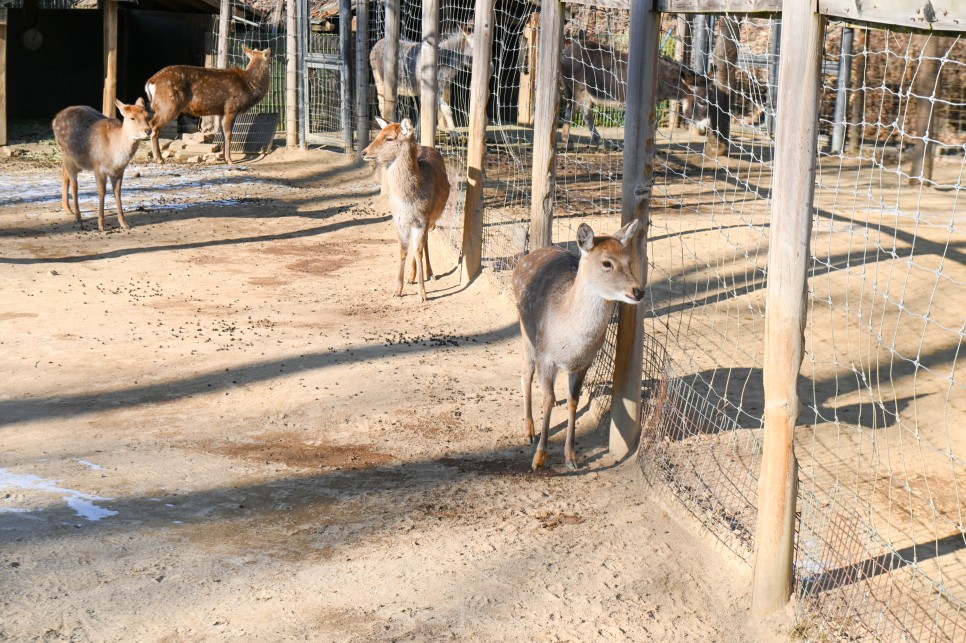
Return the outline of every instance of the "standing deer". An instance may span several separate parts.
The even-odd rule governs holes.
[[[592,146],[600,145],[601,137],[596,127],[593,109],[594,105],[625,108],[628,64],[627,53],[590,40],[574,41],[566,46],[562,54],[561,77],[563,88],[562,95],[567,98],[562,137],[565,144],[569,149],[569,132],[573,109],[576,104],[582,110],[583,118],[592,135]],[[704,100],[706,89],[696,86],[693,72],[678,62],[660,56],[658,63],[658,77],[655,89],[655,103],[672,99],[682,101],[682,111],[700,130],[707,126],[707,108]]]
[[[261,100],[268,90],[270,82],[270,49],[254,50],[243,46],[243,51],[249,59],[247,68],[215,69],[183,65],[167,66],[148,79],[145,87],[154,115],[151,122],[153,132],[151,136],[153,154],[156,161],[162,163],[159,141],[160,130],[170,121],[182,114],[197,116],[221,115],[221,127],[224,139],[224,157],[227,164],[232,165],[230,149],[233,123],[238,115],[243,113]]]
[[[424,282],[423,259],[424,257],[426,279],[433,280],[433,274],[429,254],[429,232],[434,228],[446,205],[449,196],[450,186],[442,156],[436,148],[419,145],[415,140],[415,129],[409,119],[403,119],[401,123],[389,123],[377,118],[381,130],[375,139],[363,152],[363,159],[376,161],[386,167],[385,176],[389,204],[399,239],[400,262],[395,295],[401,297],[407,258],[412,257],[409,279],[410,284],[418,279],[418,288],[422,302],[427,300]]]
[[[124,217],[121,200],[121,188],[124,171],[136,152],[140,141],[148,139],[151,134],[150,115],[141,97],[133,105],[127,105],[118,100],[114,101],[123,118],[123,122],[105,116],[93,108],[85,106],[72,106],[60,111],[51,122],[55,138],[62,152],[62,206],[67,213],[72,214],[77,222],[82,221],[78,200],[78,188],[77,177],[80,170],[92,170],[98,187],[98,226],[101,231],[105,230],[104,204],[107,178],[110,178],[114,194],[119,224],[126,229],[130,228]],[[69,197],[73,191],[73,211],[69,204]]]
[[[473,51],[472,26],[465,27],[461,25],[457,31],[444,35],[439,44],[437,54],[437,85],[439,94],[438,107],[438,119],[440,126],[452,131],[456,127],[452,111],[452,88],[459,71],[471,68]],[[421,43],[405,40],[399,40],[398,65],[397,96],[419,97],[420,93],[418,66]],[[385,96],[384,69],[386,40],[381,38],[371,49],[369,58],[376,86],[380,113],[383,118],[388,118],[385,108]]]
[[[632,242],[640,223],[635,219],[612,236],[596,236],[587,224],[579,225],[577,236],[580,258],[559,247],[541,248],[519,260],[513,272],[512,283],[519,313],[524,349],[521,383],[524,397],[525,427],[530,444],[534,441],[531,393],[534,372],[538,373],[543,394],[543,420],[539,441],[532,463],[532,470],[539,470],[546,462],[548,434],[552,409],[555,403],[554,384],[558,371],[568,372],[568,396],[569,412],[565,448],[566,466],[572,470],[577,467],[574,443],[577,404],[586,373],[604,340],[607,326],[617,300],[636,305],[645,295],[641,282],[634,274],[633,265],[637,255]]]

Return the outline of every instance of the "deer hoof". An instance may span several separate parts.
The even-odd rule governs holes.
[[[535,454],[532,463],[532,470],[536,471],[542,468],[546,461],[547,456],[547,452],[538,450]]]
[[[569,460],[569,458],[566,462],[566,467],[568,470],[575,471],[579,468],[575,460]]]

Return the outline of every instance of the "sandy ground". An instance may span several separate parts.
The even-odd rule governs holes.
[[[654,500],[633,462],[614,463],[606,454],[606,434],[585,425],[578,436],[579,472],[564,473],[562,451],[563,406],[556,409],[549,470],[530,474],[531,447],[524,444],[518,383],[519,343],[514,308],[483,280],[461,286],[453,253],[434,238],[433,265],[444,278],[429,285],[430,300],[425,306],[408,286],[404,298],[390,298],[396,251],[391,223],[372,173],[333,153],[280,151],[264,160],[229,170],[223,166],[131,165],[123,191],[132,231],[119,230],[112,215],[105,235],[91,217],[78,226],[59,208],[59,170],[20,159],[0,164],[0,436],[0,641],[397,640],[742,641],[762,638],[748,625],[749,573]],[[93,217],[93,177],[81,176],[84,216]]]

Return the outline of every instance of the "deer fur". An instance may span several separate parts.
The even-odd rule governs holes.
[[[415,130],[409,119],[403,119],[401,123],[388,123],[381,119],[376,119],[382,129],[374,140],[363,152],[363,159],[376,161],[385,167],[384,175],[389,203],[399,240],[400,261],[395,296],[401,296],[407,260],[411,257],[409,282],[416,281],[422,302],[427,300],[424,282],[423,262],[425,262],[425,279],[434,279],[429,254],[429,234],[442,214],[449,198],[450,186],[442,156],[436,148],[419,145],[415,140]]]
[[[126,105],[119,100],[115,102],[124,122],[107,117],[91,107],[83,106],[72,106],[60,111],[51,122],[55,138],[62,152],[62,206],[67,213],[72,214],[77,222],[82,221],[78,200],[78,188],[77,177],[80,170],[93,170],[99,193],[98,212],[98,226],[101,231],[105,230],[104,204],[107,178],[111,180],[120,227],[130,228],[124,217],[121,199],[121,188],[124,171],[136,152],[140,141],[148,139],[151,134],[150,115],[141,97],[133,105]],[[73,210],[69,203],[69,195],[73,192]]]
[[[221,116],[221,127],[224,139],[223,155],[227,164],[231,165],[231,141],[233,124],[238,115],[245,112],[262,99],[268,90],[270,82],[270,49],[255,50],[243,46],[243,51],[250,60],[246,68],[214,69],[184,65],[167,66],[148,79],[145,87],[154,115],[151,122],[153,132],[151,137],[153,156],[158,163],[162,163],[159,139],[160,130],[170,121],[184,113],[195,117],[215,115]]]
[[[575,469],[577,465],[574,443],[577,404],[586,373],[602,344],[617,300],[637,305],[645,294],[640,280],[635,274],[636,250],[633,241],[640,224],[636,219],[611,236],[596,236],[587,224],[579,225],[577,236],[580,258],[560,247],[541,248],[520,259],[513,272],[512,282],[518,309],[524,349],[521,381],[524,398],[525,429],[530,443],[534,442],[531,391],[535,371],[538,376],[543,393],[543,421],[538,444],[531,467],[537,470],[545,465],[551,412],[555,403],[554,382],[559,371],[568,372],[568,420],[565,448],[565,460],[568,468]]]
[[[627,53],[592,40],[574,40],[563,49],[561,67],[562,95],[567,98],[562,136],[565,145],[569,147],[569,133],[574,105],[579,106],[592,136],[591,145],[600,145],[601,137],[596,127],[593,109],[594,105],[625,108],[628,64]],[[655,103],[667,100],[677,100],[682,102],[682,113],[700,129],[707,126],[707,104],[704,100],[707,88],[697,86],[693,72],[678,62],[660,56],[658,63],[658,78],[655,89]]]
[[[460,71],[470,69],[473,55],[472,25],[465,27],[461,25],[459,30],[443,35],[438,46],[437,55],[438,121],[440,126],[453,131],[456,126],[452,110],[452,88],[455,80]],[[418,66],[421,47],[421,43],[400,39],[398,57],[397,84],[397,95],[407,97],[420,97],[420,88]],[[375,43],[370,52],[369,59],[376,86],[380,113],[384,119],[388,117],[385,107],[385,93],[384,73],[386,43],[384,38]]]

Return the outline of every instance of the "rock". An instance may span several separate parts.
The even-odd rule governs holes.
[[[183,141],[188,144],[211,144],[213,141],[215,136],[214,132],[196,132],[194,133],[186,134],[181,137]]]

